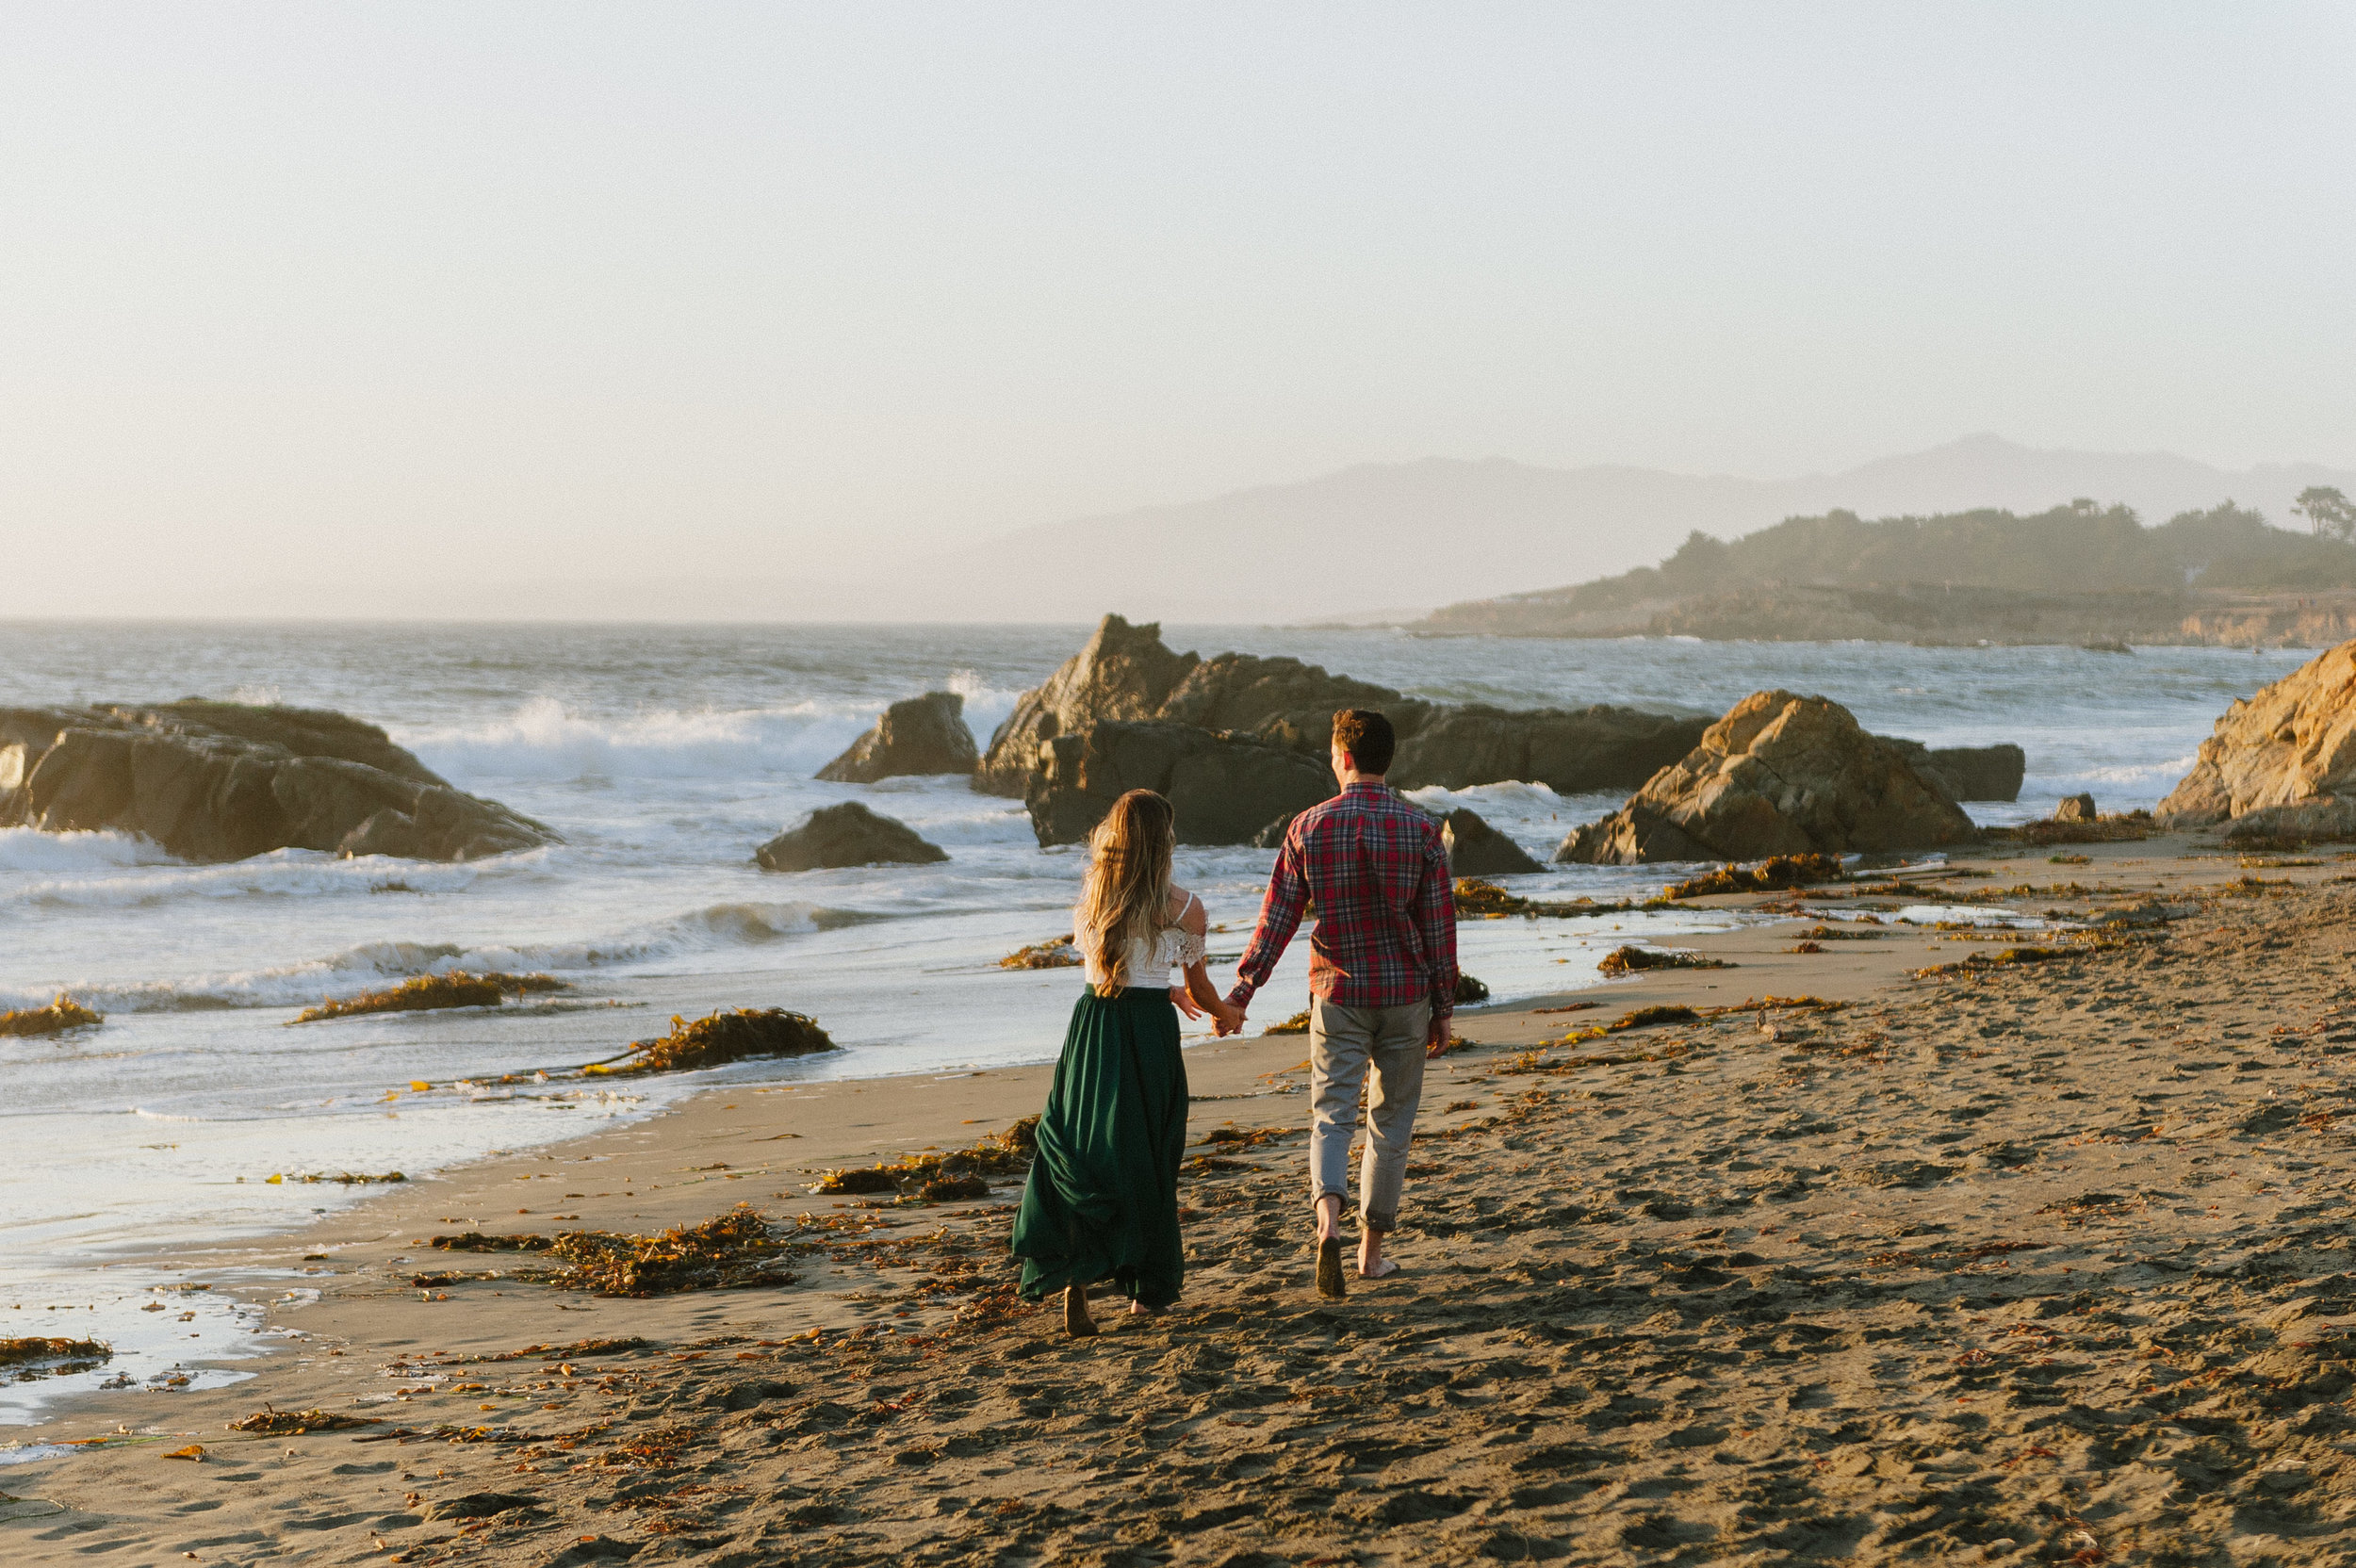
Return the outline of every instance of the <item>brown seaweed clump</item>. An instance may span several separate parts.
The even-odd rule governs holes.
[[[103,1015],[75,1003],[61,992],[50,1004],[42,1007],[0,1012],[0,1037],[32,1037],[56,1035],[78,1028],[96,1026],[103,1022]]]
[[[31,1336],[0,1338],[0,1367],[12,1368],[15,1380],[27,1381],[45,1376],[60,1375],[88,1370],[112,1358],[112,1346],[98,1340]]]
[[[1511,893],[1497,884],[1483,879],[1467,877],[1456,880],[1452,893],[1460,918],[1547,917],[1573,917],[1625,912],[1646,906],[1628,901],[1599,903],[1590,898],[1566,901],[1536,900]]]
[[[693,1226],[676,1227],[652,1235],[590,1231],[565,1232],[549,1237],[536,1234],[489,1235],[477,1232],[434,1237],[432,1245],[447,1251],[535,1251],[561,1262],[562,1267],[515,1272],[509,1278],[615,1297],[646,1297],[687,1291],[791,1282],[780,1265],[788,1243],[773,1235],[765,1218],[748,1204],[741,1203],[728,1213]],[[439,1283],[497,1275],[436,1277]]]
[[[657,1039],[635,1042],[625,1058],[612,1064],[592,1064],[582,1070],[593,1075],[686,1070],[715,1067],[748,1058],[800,1055],[837,1049],[828,1035],[810,1016],[777,1008],[723,1009],[693,1021],[674,1014],[669,1033]]]
[[[1846,880],[1846,874],[1838,857],[1814,852],[1773,857],[1748,868],[1730,863],[1668,888],[1665,896],[1674,900],[1718,894],[1777,890],[1813,884]]]
[[[1271,1024],[1262,1031],[1262,1036],[1304,1035],[1310,1031],[1311,1018],[1310,1012],[1305,1009],[1278,1022]]]
[[[1024,946],[998,960],[1000,968],[1012,970],[1039,970],[1080,966],[1085,962],[1069,933],[1055,938]]]
[[[1726,960],[1711,958],[1692,951],[1654,949],[1628,945],[1612,950],[1599,964],[1600,972],[1607,974],[1625,974],[1661,969],[1718,969],[1738,967]]]
[[[299,1435],[383,1425],[382,1419],[352,1416],[317,1409],[280,1413],[267,1404],[264,1410],[226,1424],[226,1429],[271,1435]]]
[[[810,1190],[828,1195],[903,1193],[936,1202],[988,1196],[987,1177],[1021,1175],[1027,1171],[1036,1152],[1037,1116],[1021,1119],[1002,1133],[985,1137],[967,1149],[943,1154],[917,1153],[892,1163],[829,1170]]]
[[[568,984],[545,973],[518,974],[490,972],[480,974],[454,972],[415,976],[394,987],[361,993],[347,999],[326,999],[318,1006],[305,1009],[292,1021],[299,1023],[359,1015],[500,1004],[503,995],[567,989]]]

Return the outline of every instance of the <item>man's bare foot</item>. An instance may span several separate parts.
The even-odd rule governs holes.
[[[1167,1307],[1150,1306],[1138,1301],[1131,1301],[1130,1314],[1134,1316],[1161,1316],[1168,1311]]]
[[[1064,1294],[1064,1314],[1067,1335],[1075,1338],[1095,1335],[1099,1331],[1088,1313],[1085,1287],[1075,1283],[1068,1286]]]
[[[1359,1266],[1359,1273],[1363,1280],[1379,1280],[1397,1273],[1399,1267],[1396,1261],[1378,1257],[1369,1262],[1362,1257]]]

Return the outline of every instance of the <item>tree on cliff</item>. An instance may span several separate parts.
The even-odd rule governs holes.
[[[2292,511],[2307,517],[2315,533],[2356,544],[2356,506],[2335,486],[2311,486],[2301,491],[2293,504]]]

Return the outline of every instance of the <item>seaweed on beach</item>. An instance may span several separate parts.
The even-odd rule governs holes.
[[[1844,881],[1848,877],[1838,857],[1814,852],[1773,857],[1749,867],[1729,863],[1698,876],[1673,885],[1664,891],[1667,898],[1685,899],[1720,894],[1777,890],[1815,884]]]
[[[2043,946],[2018,945],[2004,948],[1994,954],[1973,954],[1959,961],[1919,968],[1910,972],[1916,978],[1929,978],[2002,967],[2038,963],[2083,956],[2089,949]]]
[[[2012,826],[1983,828],[1984,836],[1994,841],[2046,845],[2092,843],[2141,841],[2157,830],[2151,810],[2139,808],[2126,813],[2102,815],[2092,820],[2038,820]]]
[[[1262,1037],[1308,1034],[1310,1027],[1310,1012],[1305,1009],[1278,1022],[1271,1024],[1262,1031]]]
[[[1467,877],[1456,879],[1453,891],[1457,911],[1461,918],[1493,919],[1511,916],[1565,918],[1631,912],[1640,909],[1666,907],[1666,899],[1598,901],[1586,897],[1564,901],[1535,900],[1512,893],[1497,884],[1483,879]]]
[[[809,1016],[777,1008],[722,1009],[692,1021],[674,1014],[669,1033],[660,1038],[635,1042],[622,1059],[585,1066],[583,1072],[596,1075],[689,1070],[715,1067],[749,1058],[801,1055],[837,1049],[826,1031]]]
[[[434,1237],[432,1245],[448,1251],[532,1251],[560,1261],[561,1267],[515,1271],[506,1278],[617,1297],[644,1297],[693,1290],[788,1282],[777,1265],[786,1244],[773,1234],[764,1217],[746,1204],[695,1226],[677,1227],[648,1236],[589,1230],[553,1234],[488,1235],[479,1232]],[[459,1274],[439,1278],[436,1283],[500,1276]]]
[[[14,1380],[22,1381],[88,1370],[104,1363],[113,1355],[111,1345],[105,1341],[36,1336],[0,1338],[0,1367],[12,1369]]]
[[[827,1170],[811,1190],[824,1195],[902,1194],[938,1202],[988,1196],[987,1177],[1018,1175],[1026,1172],[1036,1152],[1037,1115],[1018,1119],[1004,1132],[984,1137],[966,1149],[943,1153],[913,1153],[899,1161],[860,1168],[846,1168]]]
[[[568,984],[545,973],[523,974],[488,972],[477,974],[453,972],[414,976],[394,987],[364,992],[346,999],[324,999],[319,1005],[305,1009],[292,1021],[299,1023],[381,1013],[498,1005],[505,995],[569,989]]]
[[[1878,939],[1887,934],[1883,930],[1875,928],[1861,929],[1847,924],[1837,926],[1826,923],[1819,923],[1799,933],[1800,939],[1813,941]]]
[[[1490,987],[1470,974],[1461,972],[1452,997],[1458,1005],[1480,1004],[1489,1001],[1491,995]]]
[[[1626,974],[1662,969],[1723,969],[1736,967],[1733,963],[1687,950],[1655,949],[1626,945],[1614,950],[1600,962],[1599,972],[1606,974]]]
[[[997,964],[1003,969],[1029,971],[1081,966],[1084,961],[1070,934],[1026,945],[1000,959]]]
[[[270,1435],[300,1435],[384,1425],[383,1419],[348,1415],[319,1409],[281,1412],[267,1404],[263,1410],[225,1424],[225,1429]]]
[[[51,1004],[40,1008],[0,1011],[0,1037],[36,1037],[60,1034],[74,1029],[97,1026],[103,1022],[103,1015],[76,1003],[61,992]]]

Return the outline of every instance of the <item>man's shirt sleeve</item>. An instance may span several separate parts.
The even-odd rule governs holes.
[[[1451,1018],[1459,975],[1456,949],[1456,914],[1449,866],[1445,848],[1436,831],[1427,835],[1423,857],[1422,879],[1415,902],[1415,918],[1431,970],[1434,1019],[1445,1020]]]
[[[1307,905],[1309,890],[1302,864],[1302,853],[1297,834],[1287,832],[1276,863],[1251,941],[1237,968],[1237,981],[1227,1000],[1237,1007],[1246,1006],[1258,988],[1265,985],[1296,930]]]

